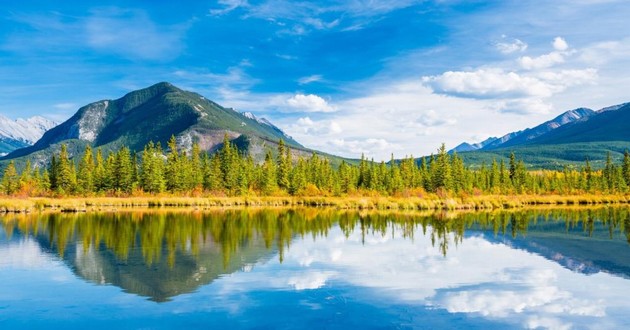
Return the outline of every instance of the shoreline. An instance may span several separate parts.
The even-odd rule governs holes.
[[[209,209],[231,207],[298,207],[331,208],[342,210],[380,210],[423,211],[491,210],[514,209],[544,206],[551,207],[613,205],[630,205],[630,195],[488,195],[441,198],[437,196],[419,197],[385,197],[381,196],[371,197],[249,197],[183,197],[165,196],[143,197],[94,197],[60,198],[33,197],[23,198],[0,198],[0,213],[28,213],[45,211],[65,212],[115,211],[119,210],[175,208],[180,209]]]

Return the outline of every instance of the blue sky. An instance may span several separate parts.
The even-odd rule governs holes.
[[[630,84],[630,29],[626,28],[630,10],[626,1],[602,0],[545,1],[455,1],[372,0],[299,2],[279,0],[265,1],[230,0],[215,2],[169,2],[141,1],[75,2],[25,1],[3,4],[0,17],[0,114],[13,118],[40,115],[62,122],[83,105],[101,99],[115,99],[128,92],[163,80],[199,93],[223,105],[268,118],[306,146],[354,158],[364,153],[377,159],[388,159],[392,151],[398,156],[431,154],[443,141],[451,148],[463,141],[475,142],[538,124],[566,110],[584,106],[594,109],[630,101],[627,91]]]

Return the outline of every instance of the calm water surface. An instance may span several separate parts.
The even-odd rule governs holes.
[[[92,329],[97,328],[137,329],[185,328],[301,328],[334,329],[374,328],[565,328],[630,329],[630,211],[625,208],[602,208],[590,210],[559,210],[429,215],[341,212],[330,210],[235,210],[204,212],[147,212],[64,215],[8,215],[0,217],[0,328]]]

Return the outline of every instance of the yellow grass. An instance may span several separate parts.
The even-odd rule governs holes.
[[[440,197],[436,195],[427,195],[423,197],[393,197],[371,196],[331,197],[293,197],[289,196],[277,197],[174,197],[170,196],[142,197],[95,197],[73,198],[0,198],[0,212],[32,212],[44,210],[49,210],[63,212],[79,212],[136,208],[182,208],[203,209],[227,207],[294,207],[298,206],[315,207],[328,207],[338,209],[379,210],[491,210],[520,208],[532,206],[562,206],[581,205],[626,204],[630,203],[630,195],[491,195],[448,197]]]

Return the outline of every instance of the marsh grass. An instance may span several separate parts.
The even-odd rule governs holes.
[[[11,213],[33,212],[47,210],[62,212],[81,212],[141,208],[180,208],[203,209],[234,207],[305,207],[366,210],[482,210],[512,209],[534,206],[560,206],[626,204],[630,203],[630,195],[511,195],[442,196],[428,194],[422,197],[349,196],[345,197],[293,197],[289,196],[271,197],[248,196],[238,197],[175,197],[171,196],[127,197],[93,197],[71,198],[0,198],[0,212]]]

